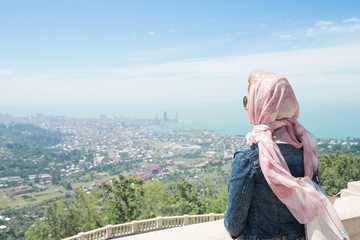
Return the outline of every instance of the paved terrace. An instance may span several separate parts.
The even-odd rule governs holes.
[[[116,225],[109,225],[103,228],[94,230],[86,233],[80,233],[75,236],[64,239],[67,240],[98,240],[103,239],[130,240],[169,240],[226,240],[231,239],[227,233],[223,224],[223,214],[210,214],[208,215],[201,215],[169,217],[159,217],[155,219],[151,219]],[[351,240],[360,240],[360,181],[355,182],[349,182],[347,189],[342,190],[341,197],[335,200],[334,206],[340,217],[349,235]]]
[[[223,220],[218,220],[212,222],[202,223],[180,227],[172,228],[161,230],[154,231],[142,234],[138,234],[124,237],[116,238],[114,239],[119,240],[170,240],[168,239],[175,240],[232,240],[227,233],[224,227]]]

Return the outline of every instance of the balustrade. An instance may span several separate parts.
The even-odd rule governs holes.
[[[97,229],[84,233],[79,233],[78,235],[66,238],[63,240],[103,240],[115,237],[120,237],[129,235],[133,234],[146,232],[163,229],[195,224],[218,220],[224,218],[224,214],[215,214],[211,213],[204,215],[185,215],[181,216],[159,217],[150,219],[135,221],[128,223],[119,224],[115,225],[108,225],[105,227]]]

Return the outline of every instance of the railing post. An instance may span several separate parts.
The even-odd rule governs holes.
[[[134,220],[133,222],[132,220],[132,233],[137,233],[138,231],[138,221]]]
[[[157,217],[156,225],[156,229],[162,229],[162,226],[163,218],[160,216]]]
[[[111,238],[112,236],[112,225],[106,225],[106,238]]]
[[[214,213],[210,213],[209,216],[210,216],[209,221],[214,221],[215,219]]]
[[[189,224],[189,218],[187,214],[183,215],[184,220],[183,225],[184,226]]]
[[[82,232],[81,231],[78,235],[80,238],[80,240],[85,240],[85,238],[86,234]]]

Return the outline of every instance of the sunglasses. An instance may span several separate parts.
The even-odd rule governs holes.
[[[248,101],[247,96],[244,96],[243,101],[244,108],[248,107],[247,106]]]

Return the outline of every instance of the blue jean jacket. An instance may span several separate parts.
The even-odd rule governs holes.
[[[257,144],[251,146],[245,145],[235,152],[228,189],[229,194],[228,199],[227,208],[224,214],[225,215],[224,224],[231,237],[234,239],[238,238],[242,240],[286,240],[304,239],[305,235],[304,226],[298,222],[287,208],[276,196],[272,191],[265,179],[260,167],[259,158],[259,152]],[[303,150],[286,144],[278,144],[279,147],[287,163],[291,173],[295,177],[304,177],[303,154]]]

